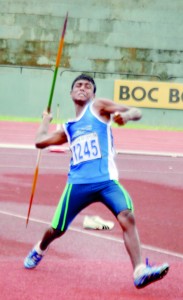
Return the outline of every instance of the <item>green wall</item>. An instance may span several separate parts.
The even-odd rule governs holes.
[[[113,98],[114,79],[121,78],[183,82],[183,41],[182,37],[183,27],[182,18],[183,2],[179,0],[156,0],[152,1],[148,0],[87,0],[52,0],[48,1],[38,0],[0,0],[0,111],[0,115],[35,117],[39,116],[43,109],[47,105],[61,30],[66,13],[69,12],[69,17],[62,60],[61,59],[60,71],[54,96],[54,109],[60,100],[63,105],[63,118],[69,117],[74,111],[69,99],[70,84],[77,72],[86,71],[95,74],[98,85],[98,96],[105,96],[109,98]],[[150,125],[175,126],[183,127],[182,111],[150,109],[143,109],[144,117],[141,122]],[[25,66],[28,68],[13,68],[17,66]],[[28,69],[32,67],[37,69]]]
[[[53,76],[53,70],[51,69],[23,67],[4,67],[0,66],[0,75],[2,80],[0,82],[0,93],[1,97],[0,108],[0,116],[22,117],[27,118],[40,118],[42,113],[43,109],[47,107]],[[52,106],[52,111],[55,118],[57,117],[57,105],[60,104],[60,119],[66,119],[74,117],[74,109],[70,95],[70,90],[71,84],[75,77],[81,73],[81,72],[59,69],[55,88]],[[182,111],[159,109],[148,109],[142,108],[143,116],[142,120],[138,122],[138,124],[159,127],[170,127],[183,128],[183,124]],[[101,73],[92,73],[91,71],[90,75],[95,76],[95,80],[97,85],[97,97],[105,97],[113,99],[114,87],[114,80],[122,76],[114,75],[108,75]]]

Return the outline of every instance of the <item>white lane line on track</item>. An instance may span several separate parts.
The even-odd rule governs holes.
[[[84,230],[76,228],[77,227],[70,226],[68,230],[75,231],[73,232],[78,232],[84,234],[93,236],[99,238],[107,240],[112,241],[119,243],[123,243],[125,242],[121,239],[110,236],[103,235],[97,232],[97,233],[92,231]],[[146,245],[142,244],[142,248],[146,250],[151,250],[149,251],[157,252],[163,254],[169,255],[174,257],[183,259],[183,254],[182,254],[175,252],[170,251],[156,247]],[[5,211],[1,210],[0,209],[0,214],[2,214],[13,217],[26,220],[26,217],[21,215]],[[51,223],[40,219],[32,218],[28,219],[33,222],[38,223],[49,225]]]
[[[116,152],[119,154],[128,154],[139,155],[162,156],[179,157],[183,157],[183,153],[169,152],[154,151],[134,150],[126,150],[116,149]],[[4,148],[21,149],[36,149],[34,144],[31,145],[27,144],[6,143],[5,143],[0,143],[0,148]],[[69,148],[64,146],[61,148],[65,151],[69,151]]]
[[[5,148],[14,149],[20,149],[25,150],[23,149],[32,150],[38,150],[35,146],[34,144],[24,144],[8,143],[0,143],[0,148],[4,148],[7,149]],[[51,146],[46,149],[50,149],[50,152],[54,152],[54,150],[59,149],[57,150],[69,151],[69,147],[63,146],[56,146],[54,147],[56,148],[52,149],[54,146]]]
[[[33,170],[32,169],[34,170],[35,166],[33,165],[34,166],[26,165],[21,166],[19,165],[14,165],[8,166],[5,164],[6,165],[0,164],[0,168],[6,168],[7,170],[10,169],[24,169],[28,170],[27,169]],[[56,170],[60,172],[64,170],[64,171],[68,171],[68,167],[61,167],[45,166],[41,165],[40,168],[40,170],[47,170],[54,171]]]
[[[171,169],[170,169],[166,171],[151,170],[153,171],[147,170],[141,170],[140,173],[143,174],[150,174],[171,175],[182,175],[183,173],[183,171],[175,171]],[[34,169],[34,165],[14,165],[0,164],[0,168],[13,169],[30,169],[30,170]],[[42,164],[40,167],[41,170],[50,170],[54,171],[56,170],[60,172],[64,170],[64,171],[68,171],[68,167],[58,166],[54,167],[53,165],[47,166],[46,166]],[[118,171],[121,172],[125,172],[126,175],[128,173],[137,174],[135,173],[139,174],[139,169],[137,170],[124,169],[118,168]]]
[[[10,143],[0,143],[0,148],[4,148],[17,149],[31,149],[29,150],[34,149],[34,150],[36,149],[34,145],[24,144],[20,144],[12,143],[8,144]]]
[[[119,154],[126,154],[145,155],[149,156],[147,155],[154,156],[162,156],[179,157],[183,157],[183,153],[169,152],[153,151],[145,150],[147,151],[141,150],[117,150],[115,151]]]

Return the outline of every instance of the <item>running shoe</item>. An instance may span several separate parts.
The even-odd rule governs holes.
[[[161,279],[167,274],[169,269],[169,265],[166,263],[159,266],[152,266],[148,264],[148,260],[146,260],[146,265],[137,275],[134,279],[134,283],[135,287],[139,289],[144,287],[152,283]]]
[[[32,269],[36,267],[39,264],[43,257],[43,255],[39,254],[38,253],[34,248],[28,255],[25,259],[24,262],[24,267],[28,269]]]
[[[86,229],[90,229],[103,230],[110,230],[114,227],[114,223],[112,221],[108,221],[103,219],[98,216],[85,216],[83,223],[83,227]]]

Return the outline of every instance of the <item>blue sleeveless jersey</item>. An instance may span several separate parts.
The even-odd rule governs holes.
[[[68,175],[68,182],[74,184],[80,184],[101,182],[109,180],[118,180],[118,172],[114,160],[114,155],[113,140],[110,123],[106,123],[101,120],[92,110],[92,103],[85,108],[80,116],[73,121],[69,121],[63,125],[68,141],[72,154],[70,165],[70,169]]]

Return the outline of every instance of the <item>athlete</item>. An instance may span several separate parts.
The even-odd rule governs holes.
[[[95,98],[96,86],[94,79],[88,75],[82,74],[73,81],[70,94],[75,107],[76,118],[62,125],[61,129],[51,133],[48,133],[50,123],[52,119],[52,114],[44,111],[42,122],[36,136],[36,147],[41,149],[53,145],[60,145],[68,141],[72,155],[68,175],[68,180],[59,202],[52,221],[51,227],[47,229],[42,238],[35,246],[24,260],[24,264],[25,268],[30,269],[35,268],[43,258],[50,243],[64,234],[75,217],[86,207],[92,203],[99,201],[108,207],[115,216],[122,229],[125,246],[130,258],[133,269],[134,285],[138,288],[142,288],[149,284],[162,278],[167,274],[169,267],[167,263],[157,266],[152,266],[142,263],[141,246],[133,212],[133,203],[128,193],[118,181],[118,173],[114,159],[113,136],[112,138],[111,123],[112,118],[118,125],[123,125],[130,121],[138,121],[142,116],[139,109],[117,104],[108,99],[99,98]]]

